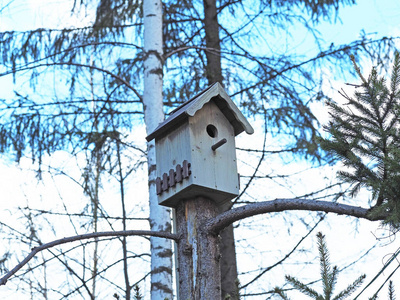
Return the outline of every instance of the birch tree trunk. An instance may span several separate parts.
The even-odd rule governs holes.
[[[162,41],[162,4],[160,0],[143,0],[144,24],[144,50],[145,54],[144,67],[144,90],[143,99],[145,124],[147,133],[151,133],[164,118],[163,108],[162,93],[163,74],[162,65],[163,44]],[[172,299],[172,245],[170,241],[166,239],[151,237],[151,300],[157,300]],[[154,140],[148,143],[148,152],[147,157],[148,165],[149,187],[150,219],[150,226],[152,231],[161,231],[170,232],[171,228],[170,211],[171,210],[158,204],[155,187],[156,168]]]

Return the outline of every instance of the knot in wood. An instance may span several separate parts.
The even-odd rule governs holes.
[[[186,244],[184,248],[183,253],[186,255],[191,255],[193,250],[193,248],[191,244],[187,243]]]

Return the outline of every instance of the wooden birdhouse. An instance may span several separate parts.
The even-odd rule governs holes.
[[[170,116],[155,129],[146,139],[150,141],[155,139],[157,176],[156,187],[159,204],[175,208],[178,201],[199,196],[207,197],[219,203],[231,200],[239,194],[239,179],[237,168],[235,145],[235,136],[244,131],[251,135],[254,130],[218,82],[211,86],[173,111]]]

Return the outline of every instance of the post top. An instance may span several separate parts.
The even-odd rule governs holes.
[[[157,128],[150,134],[146,138],[147,141],[162,137],[168,133],[172,128],[176,128],[177,125],[185,121],[189,116],[193,117],[197,111],[201,109],[205,104],[213,100],[224,115],[231,124],[234,130],[235,136],[244,131],[249,134],[254,133],[254,130],[247,120],[234,103],[221,85],[217,82],[201,92],[175,109],[167,119],[159,124]]]

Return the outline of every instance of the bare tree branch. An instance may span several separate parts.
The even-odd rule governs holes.
[[[138,236],[138,235],[159,237],[162,238],[172,239],[177,241],[179,239],[178,235],[166,232],[157,232],[145,230],[129,230],[125,231],[118,231],[100,232],[85,234],[62,238],[33,248],[30,254],[22,261],[10,271],[0,279],[0,286],[5,285],[8,279],[24,266],[38,253],[44,250],[60,245],[76,241],[82,240],[102,237],[119,236]]]
[[[109,75],[119,81],[132,91],[138,97],[141,102],[143,101],[142,96],[128,81],[108,70],[92,65],[70,62],[54,62],[50,63],[43,63],[37,64],[33,66],[27,66],[14,69],[13,70],[0,73],[0,77],[23,71],[30,70],[42,67],[57,66],[66,66],[64,65],[91,69],[99,71]]]
[[[206,231],[213,234],[218,234],[223,229],[236,221],[252,216],[266,213],[279,212],[290,210],[321,211],[328,213],[335,213],[341,215],[353,216],[353,217],[366,219],[372,221],[383,220],[388,216],[384,215],[373,217],[370,216],[370,209],[333,202],[315,200],[301,199],[275,199],[277,200],[259,202],[238,207],[225,212],[210,220],[206,224]]]
[[[172,50],[171,52],[167,53],[163,56],[164,60],[165,60],[170,57],[177,53],[186,51],[187,50],[192,49],[208,51],[209,52],[217,55],[221,55],[221,53],[232,54],[231,52],[223,52],[220,50],[213,48],[208,47],[190,46],[184,46],[186,47],[182,47]]]
[[[252,181],[256,178],[256,174],[257,174],[262,163],[265,157],[265,153],[267,137],[267,124],[265,119],[264,122],[264,126],[265,128],[264,133],[263,148],[261,153],[262,153],[256,166],[253,173],[250,177],[250,178],[241,192],[238,196],[233,202],[233,203],[237,203],[238,201],[246,191],[250,185]]]
[[[245,284],[240,286],[240,289],[243,289],[255,282],[266,273],[277,266],[281,264],[293,254],[296,250],[302,243],[314,230],[324,219],[325,215],[320,217],[320,218],[315,224],[307,233],[307,234],[302,237],[301,238],[291,250],[282,258],[270,266],[266,268],[259,273],[255,277]]]
[[[282,75],[287,72],[300,67],[338,53],[344,53],[358,47],[364,47],[381,41],[383,39],[376,39],[372,40],[358,40],[348,45],[342,45],[338,47],[333,49],[329,49],[325,51],[322,51],[316,56],[293,65],[289,65],[284,68],[280,70],[275,70],[271,69],[270,77],[268,77],[263,80],[234,93],[230,95],[231,98],[250,90],[255,88],[260,85],[268,83],[272,79]],[[385,41],[391,41],[393,42],[400,38],[384,38]]]

